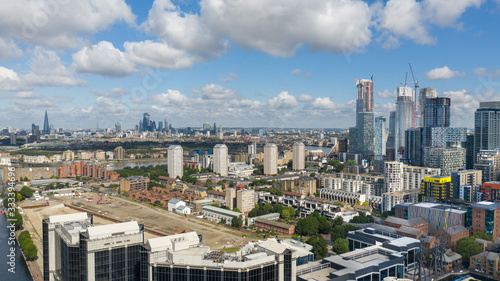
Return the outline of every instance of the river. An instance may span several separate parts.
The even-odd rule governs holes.
[[[167,159],[166,159],[162,161],[132,161],[134,160],[128,161],[112,162],[108,164],[115,170],[123,169],[125,167],[131,167],[131,168],[135,167],[139,167],[153,165],[153,166],[160,165],[164,165],[168,163]]]
[[[8,244],[8,239],[10,232],[8,228],[7,229],[8,224],[6,216],[0,214],[0,280],[32,281],[33,280],[25,262],[19,247],[16,241],[15,250],[15,273],[9,272],[10,265],[8,263],[11,259],[6,255],[10,255],[10,249],[11,245]]]

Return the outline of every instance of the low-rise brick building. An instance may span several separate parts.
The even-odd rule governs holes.
[[[423,230],[423,235],[427,235],[428,233],[428,224],[426,220],[421,217],[418,217],[410,219],[404,219],[396,217],[390,216],[385,219],[384,224],[384,225],[392,227],[397,228],[399,229],[401,226],[405,226],[409,227],[416,228]]]
[[[500,257],[499,253],[485,251],[479,254],[470,257],[470,261],[469,270],[472,272],[482,274],[491,278],[495,280],[500,280]]]
[[[469,229],[461,225],[456,225],[458,226],[454,226],[439,230],[433,233],[437,240],[442,242],[446,242],[446,248],[452,249],[454,252],[456,249],[456,245],[458,240],[464,237],[469,237]]]
[[[293,225],[288,225],[288,224],[270,220],[260,218],[260,219],[255,220],[255,227],[262,230],[267,231],[273,231],[276,233],[286,234],[290,235],[294,233],[295,231],[295,226]]]

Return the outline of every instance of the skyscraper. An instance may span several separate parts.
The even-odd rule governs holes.
[[[220,174],[222,177],[226,177],[228,174],[228,149],[226,145],[224,144],[216,144],[214,148],[213,157],[214,161],[213,168],[213,172],[216,173]]]
[[[480,102],[480,107],[475,111],[474,130],[474,162],[476,163],[477,159],[477,155],[480,150],[492,150],[500,147],[500,101],[493,101],[491,102]]]
[[[386,118],[382,116],[380,116],[375,119],[375,141],[374,154],[377,155],[386,155]]]
[[[424,88],[420,90],[419,100],[418,109],[419,107],[418,122],[418,126],[420,127],[424,127],[425,106],[425,100],[429,98],[436,98],[437,96],[437,91],[436,89],[428,88]]]
[[[413,89],[409,87],[398,87],[397,90],[396,115],[395,118],[395,150],[398,151],[402,147],[404,147],[404,142],[405,130],[414,127],[415,110],[414,106],[413,93]]]
[[[44,123],[44,127],[42,133],[44,135],[49,135],[50,133],[50,128],[48,118],[47,111],[45,111]]]
[[[142,131],[150,131],[151,124],[150,115],[149,113],[144,113],[143,116],[142,127]]]
[[[183,174],[183,148],[179,145],[171,145],[168,149],[168,172],[170,177],[175,178],[177,177],[182,178]]]
[[[264,147],[264,174],[267,175],[273,175],[277,174],[278,149],[275,143],[267,143]]]
[[[423,117],[424,121],[424,127],[450,127],[450,108],[451,102],[450,98],[442,97],[437,97],[435,98],[429,98],[425,99],[424,108],[424,113]]]
[[[292,149],[293,151],[293,170],[304,170],[305,168],[305,145],[301,142],[295,142]]]
[[[115,131],[117,132],[121,132],[122,130],[122,123],[120,122],[116,122],[115,125]]]
[[[405,131],[405,147],[403,160],[404,164],[411,166],[423,166],[423,149],[422,132],[423,128],[410,128]]]
[[[372,80],[364,79],[358,79],[356,82],[357,95],[356,104],[356,128],[350,128],[349,139],[350,137],[350,151],[363,154],[366,157],[374,153],[374,115],[373,111],[374,103],[373,95],[374,89],[374,85]]]

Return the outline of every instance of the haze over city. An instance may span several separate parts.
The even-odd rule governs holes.
[[[147,111],[154,120],[168,119],[175,127],[200,126],[204,122],[215,122],[226,127],[346,128],[355,124],[356,79],[373,77],[375,93],[374,115],[388,117],[388,112],[395,109],[395,89],[407,80],[411,88],[413,80],[407,63],[411,63],[419,86],[437,89],[440,96],[451,97],[451,126],[472,127],[472,114],[481,101],[499,99],[500,77],[497,51],[492,47],[498,44],[499,2],[478,0],[444,1],[427,0],[355,1],[277,1],[247,1],[236,4],[218,0],[190,1],[53,1],[53,5],[46,5],[41,1],[28,1],[0,2],[0,126],[29,129],[33,122],[41,123],[46,109],[55,128],[112,128],[116,122],[122,122],[124,128],[133,128]]]

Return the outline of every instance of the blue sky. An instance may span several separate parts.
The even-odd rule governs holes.
[[[0,1],[0,127],[29,128],[32,123],[42,124],[44,111],[48,110],[51,123],[57,128],[112,128],[116,122],[122,122],[125,128],[132,128],[147,111],[153,120],[168,120],[174,127],[199,126],[205,122],[216,123],[224,127],[346,128],[354,125],[355,79],[374,77],[376,114],[385,116],[394,109],[395,89],[403,83],[411,62],[419,86],[436,88],[441,95],[452,98],[452,126],[472,127],[473,113],[481,100],[500,100],[500,56],[497,49],[500,42],[500,0],[421,0],[360,1],[332,0],[305,1],[295,0],[273,0],[236,1],[222,0],[185,1],[165,0],[154,1],[92,0],[70,1]]]

